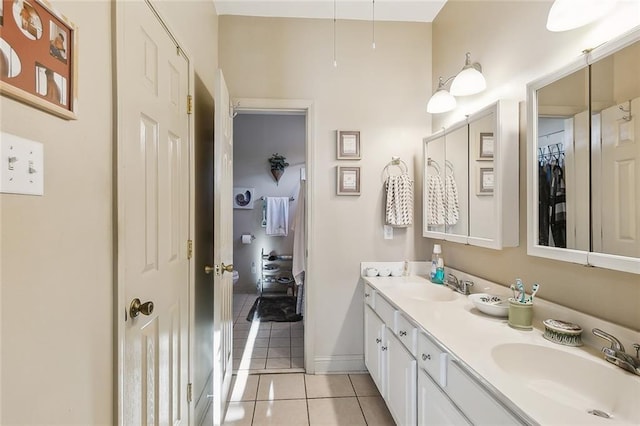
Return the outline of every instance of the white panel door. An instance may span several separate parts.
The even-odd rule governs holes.
[[[602,162],[601,167],[602,179],[598,187],[602,200],[601,206],[602,228],[602,252],[607,253],[640,258],[640,120],[637,113],[631,114],[631,120],[622,119],[626,115],[630,115],[618,109],[618,104],[602,111],[601,118],[602,149],[601,154]],[[635,98],[631,103],[631,111],[635,112],[640,110],[640,98]]]
[[[118,276],[123,306],[119,306],[120,330],[124,331],[121,358],[119,401],[122,424],[169,425],[188,424],[187,383],[188,379],[189,260],[187,254],[190,218],[189,199],[190,177],[189,151],[190,129],[186,103],[189,80],[188,60],[176,51],[176,45],[147,3],[142,1],[128,1],[117,3],[118,45],[118,216]],[[142,303],[137,316],[133,306],[136,299]]]
[[[214,290],[214,334],[213,347],[214,351],[213,392],[213,409],[214,425],[222,424],[232,373],[232,335],[233,319],[232,315],[233,223],[232,191],[233,183],[233,125],[229,93],[221,70],[217,70],[214,100],[215,107],[214,132],[214,261],[215,265]]]

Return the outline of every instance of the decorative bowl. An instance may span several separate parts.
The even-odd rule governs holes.
[[[582,346],[583,344],[581,339],[582,329],[579,325],[561,320],[553,319],[547,319],[543,321],[545,327],[545,331],[543,337],[552,342],[568,346]]]
[[[391,270],[388,268],[381,268],[380,270],[379,268],[378,275],[381,277],[387,277],[391,275]]]
[[[378,276],[378,271],[376,268],[372,268],[366,268],[365,271],[365,276],[369,277],[373,277]]]
[[[507,297],[498,296],[485,293],[477,293],[469,295],[469,298],[478,310],[488,315],[499,317],[507,317],[509,313],[509,303]]]

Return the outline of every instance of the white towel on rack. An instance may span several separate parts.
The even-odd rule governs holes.
[[[266,211],[267,220],[266,233],[269,236],[288,236],[289,208],[289,197],[265,197],[267,206]]]
[[[427,198],[427,225],[445,225],[444,189],[441,177],[437,174],[433,174],[428,177]]]
[[[452,173],[449,173],[446,177],[445,181],[446,205],[446,225],[454,225],[458,223],[459,217],[459,205],[457,185],[454,177]]]
[[[386,188],[386,210],[385,218],[386,224],[397,227],[404,227],[412,225],[413,219],[413,181],[406,172],[399,175],[391,175],[387,178],[385,186]]]

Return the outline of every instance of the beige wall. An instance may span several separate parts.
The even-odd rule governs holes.
[[[113,391],[116,374],[113,350],[114,329],[113,218],[113,158],[114,154],[112,60],[112,1],[53,1],[55,7],[79,27],[78,121],[66,121],[0,96],[1,130],[44,143],[45,169],[45,193],[43,197],[0,195],[0,345],[0,424],[114,424]],[[217,19],[212,2],[204,0],[188,2],[162,2],[161,11],[188,51],[194,53],[196,69],[211,90],[217,58]],[[210,42],[202,43],[201,36]]]
[[[546,17],[552,2],[526,1],[449,1],[433,23],[433,84],[436,85],[439,74],[447,77],[457,72],[463,64],[465,51],[471,51],[473,59],[481,62],[488,84],[488,90],[482,95],[459,99],[459,107],[448,115],[434,116],[433,127],[459,120],[463,115],[501,97],[525,101],[527,83],[556,69],[579,57],[583,49],[596,46],[640,23],[640,4],[619,1],[617,9],[609,18],[583,28],[561,33],[552,33],[545,30]],[[539,295],[544,298],[589,314],[638,330],[640,326],[640,278],[635,275],[527,256],[526,213],[526,105],[521,101],[520,146],[520,247],[499,252],[444,242],[443,249],[446,264],[487,279],[507,284],[519,277],[529,284],[538,282],[542,285]],[[430,251],[433,241],[428,240]]]
[[[376,50],[371,50],[371,23],[339,20],[337,31],[337,68],[333,68],[332,20],[254,18],[222,16],[220,20],[220,63],[233,97],[308,99],[315,101],[315,125],[312,147],[314,157],[313,176],[309,176],[314,205],[310,252],[317,270],[309,280],[309,300],[316,319],[315,328],[304,331],[314,339],[316,362],[328,363],[332,367],[362,365],[363,337],[361,290],[358,284],[359,264],[362,260],[399,260],[425,257],[425,243],[420,234],[421,215],[416,211],[415,225],[407,230],[396,230],[394,240],[384,240],[382,233],[383,196],[382,171],[393,155],[399,155],[408,164],[419,183],[421,176],[414,166],[421,158],[421,138],[429,132],[430,124],[425,112],[431,78],[431,25],[425,24],[377,23],[376,28]],[[362,196],[335,196],[336,168],[338,164],[362,166]],[[362,160],[337,162],[336,157],[335,129],[361,131]],[[419,206],[421,199],[419,190],[415,195]]]

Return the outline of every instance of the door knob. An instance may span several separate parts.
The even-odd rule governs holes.
[[[217,268],[207,265],[204,266],[204,271],[206,274],[210,274],[210,273],[215,271],[216,269]]]
[[[233,272],[233,268],[234,268],[233,264],[225,265],[223,262],[221,265],[222,273],[227,272]]]
[[[148,316],[153,312],[154,306],[153,301],[148,301],[142,304],[139,298],[135,298],[131,303],[129,311],[131,317],[134,318],[138,316],[141,313]]]

